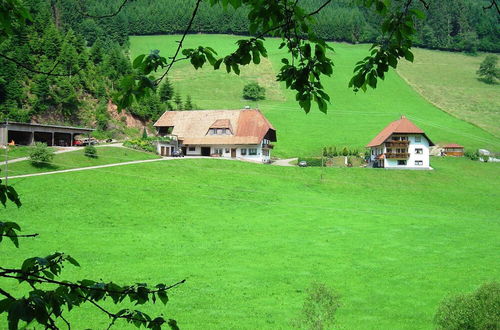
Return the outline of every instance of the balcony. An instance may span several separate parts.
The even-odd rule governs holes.
[[[385,146],[389,148],[408,148],[409,142],[410,141],[387,141],[386,143],[385,141]]]
[[[384,154],[386,159],[408,159],[409,157],[409,153],[386,153]]]
[[[273,149],[274,147],[274,145],[269,143],[267,144],[262,144],[262,148],[265,149]]]

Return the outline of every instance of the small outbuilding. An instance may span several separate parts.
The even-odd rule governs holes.
[[[452,143],[450,144],[448,144],[443,147],[443,152],[445,156],[451,156],[460,157],[464,156],[464,147],[458,144]]]

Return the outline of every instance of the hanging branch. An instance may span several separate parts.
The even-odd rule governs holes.
[[[183,42],[186,36],[191,28],[193,22],[197,14],[200,4],[203,0],[197,0],[197,1],[194,8],[189,22],[185,30],[184,31],[180,41],[178,41],[178,46],[175,53],[173,57],[170,58],[171,60],[164,74],[159,78],[155,81],[156,85],[157,85],[163,80],[165,76],[167,76],[174,63],[176,62],[188,58],[177,59],[177,57],[183,45]]]
[[[80,9],[82,8],[81,3],[79,1],[80,7],[79,13],[84,16],[88,18],[101,19],[114,17],[114,16],[118,15],[129,1],[130,0],[123,0],[123,1],[116,11],[110,14],[104,15],[91,15]]]
[[[491,3],[487,6],[483,6],[483,10],[485,11],[493,8],[494,7],[499,15],[500,15],[500,10],[499,5],[498,5],[496,0],[491,0]]]

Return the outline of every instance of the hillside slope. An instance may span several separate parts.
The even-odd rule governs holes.
[[[323,146],[335,145],[340,146],[344,145],[361,148],[388,123],[404,114],[425,130],[435,143],[457,142],[469,148],[489,148],[495,150],[500,149],[500,139],[471,124],[458,119],[440,110],[425,100],[392,71],[376,90],[355,94],[347,86],[355,62],[368,54],[368,45],[333,44],[335,51],[333,58],[335,65],[333,77],[326,79],[324,83],[332,98],[332,104],[327,115],[314,109],[307,115],[301,110],[295,100],[295,95],[274,80],[274,76],[280,66],[280,60],[285,54],[283,50],[278,50],[279,40],[270,39],[266,41],[270,59],[261,67],[251,66],[243,70],[240,76],[233,74],[226,74],[224,70],[215,71],[207,67],[196,71],[186,62],[176,63],[170,77],[176,89],[183,94],[191,94],[202,109],[221,109],[242,108],[246,105],[261,108],[277,129],[278,139],[274,154],[283,157],[318,154]],[[161,54],[170,56],[177,46],[178,35],[167,36],[131,36],[131,54],[132,58],[142,53],[148,53],[153,49],[159,49]],[[200,45],[210,45],[218,51],[221,57],[234,50],[234,43],[241,37],[225,35],[197,35],[189,35],[185,42],[185,47],[194,47]],[[258,81],[267,87],[267,100],[256,103],[243,100],[241,95],[244,84],[250,81]]]
[[[500,138],[500,85],[490,85],[478,80],[476,72],[487,54],[482,54],[478,56],[471,56],[460,53],[414,49],[415,59],[414,63],[404,62],[398,67],[398,73],[427,100],[440,108],[456,117],[474,124],[490,132]]]

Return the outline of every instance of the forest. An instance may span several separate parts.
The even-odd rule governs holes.
[[[0,115],[2,120],[25,122],[32,120],[43,122],[89,125],[105,130],[110,119],[107,109],[107,100],[112,99],[118,90],[121,78],[132,70],[128,56],[128,35],[168,34],[179,33],[185,29],[195,0],[142,0],[129,2],[118,15],[98,20],[91,17],[114,13],[123,1],[119,0],[102,1],[56,0],[47,1],[27,0],[23,1],[33,14],[35,21],[30,25],[18,26],[13,37],[0,44],[0,100]],[[485,1],[465,0],[442,0],[430,2],[425,21],[417,22],[418,38],[413,42],[420,47],[468,52],[472,54],[478,51],[500,52],[500,39],[498,17],[495,12],[482,10]],[[342,0],[331,3],[316,16],[315,33],[324,39],[354,43],[373,42],[380,35],[377,28],[381,19],[363,7],[354,5],[355,1]],[[202,7],[192,26],[191,33],[215,33],[248,34],[248,25],[247,11],[244,7],[224,10],[217,6],[211,7],[204,1]],[[156,94],[147,96],[142,103],[131,105],[128,111],[144,120],[156,120],[165,108],[188,109],[196,107],[188,95],[185,104],[168,83]],[[301,3],[309,11],[322,5],[322,0],[308,0]],[[19,63],[23,64],[28,70],[19,70]]]
[[[98,1],[92,0],[86,2],[86,7],[79,12],[73,9],[79,4],[78,0],[66,0],[61,2],[63,19],[74,29],[81,32],[91,43],[100,36],[110,35],[122,44],[126,41],[126,34],[135,35],[168,34],[179,33],[183,31],[190,17],[195,0],[144,0],[130,2],[119,15],[112,19],[92,20],[81,15],[81,11],[96,16],[113,13],[123,0]],[[429,0],[429,9],[425,10],[427,17],[423,22],[417,22],[418,38],[413,42],[418,46],[435,49],[474,52],[478,50],[496,52],[500,51],[500,36],[498,16],[494,10],[486,11],[482,9],[489,1],[477,0]],[[359,43],[374,42],[379,36],[380,18],[371,11],[360,5],[354,0],[331,1],[316,17],[315,33],[325,40]],[[218,6],[212,7],[204,1],[193,25],[192,32],[242,34],[248,34],[249,21],[246,8],[242,7],[237,10],[229,8],[225,11]],[[321,6],[324,0],[304,0],[299,4],[309,11],[311,11]],[[423,7],[421,3],[415,6]]]

